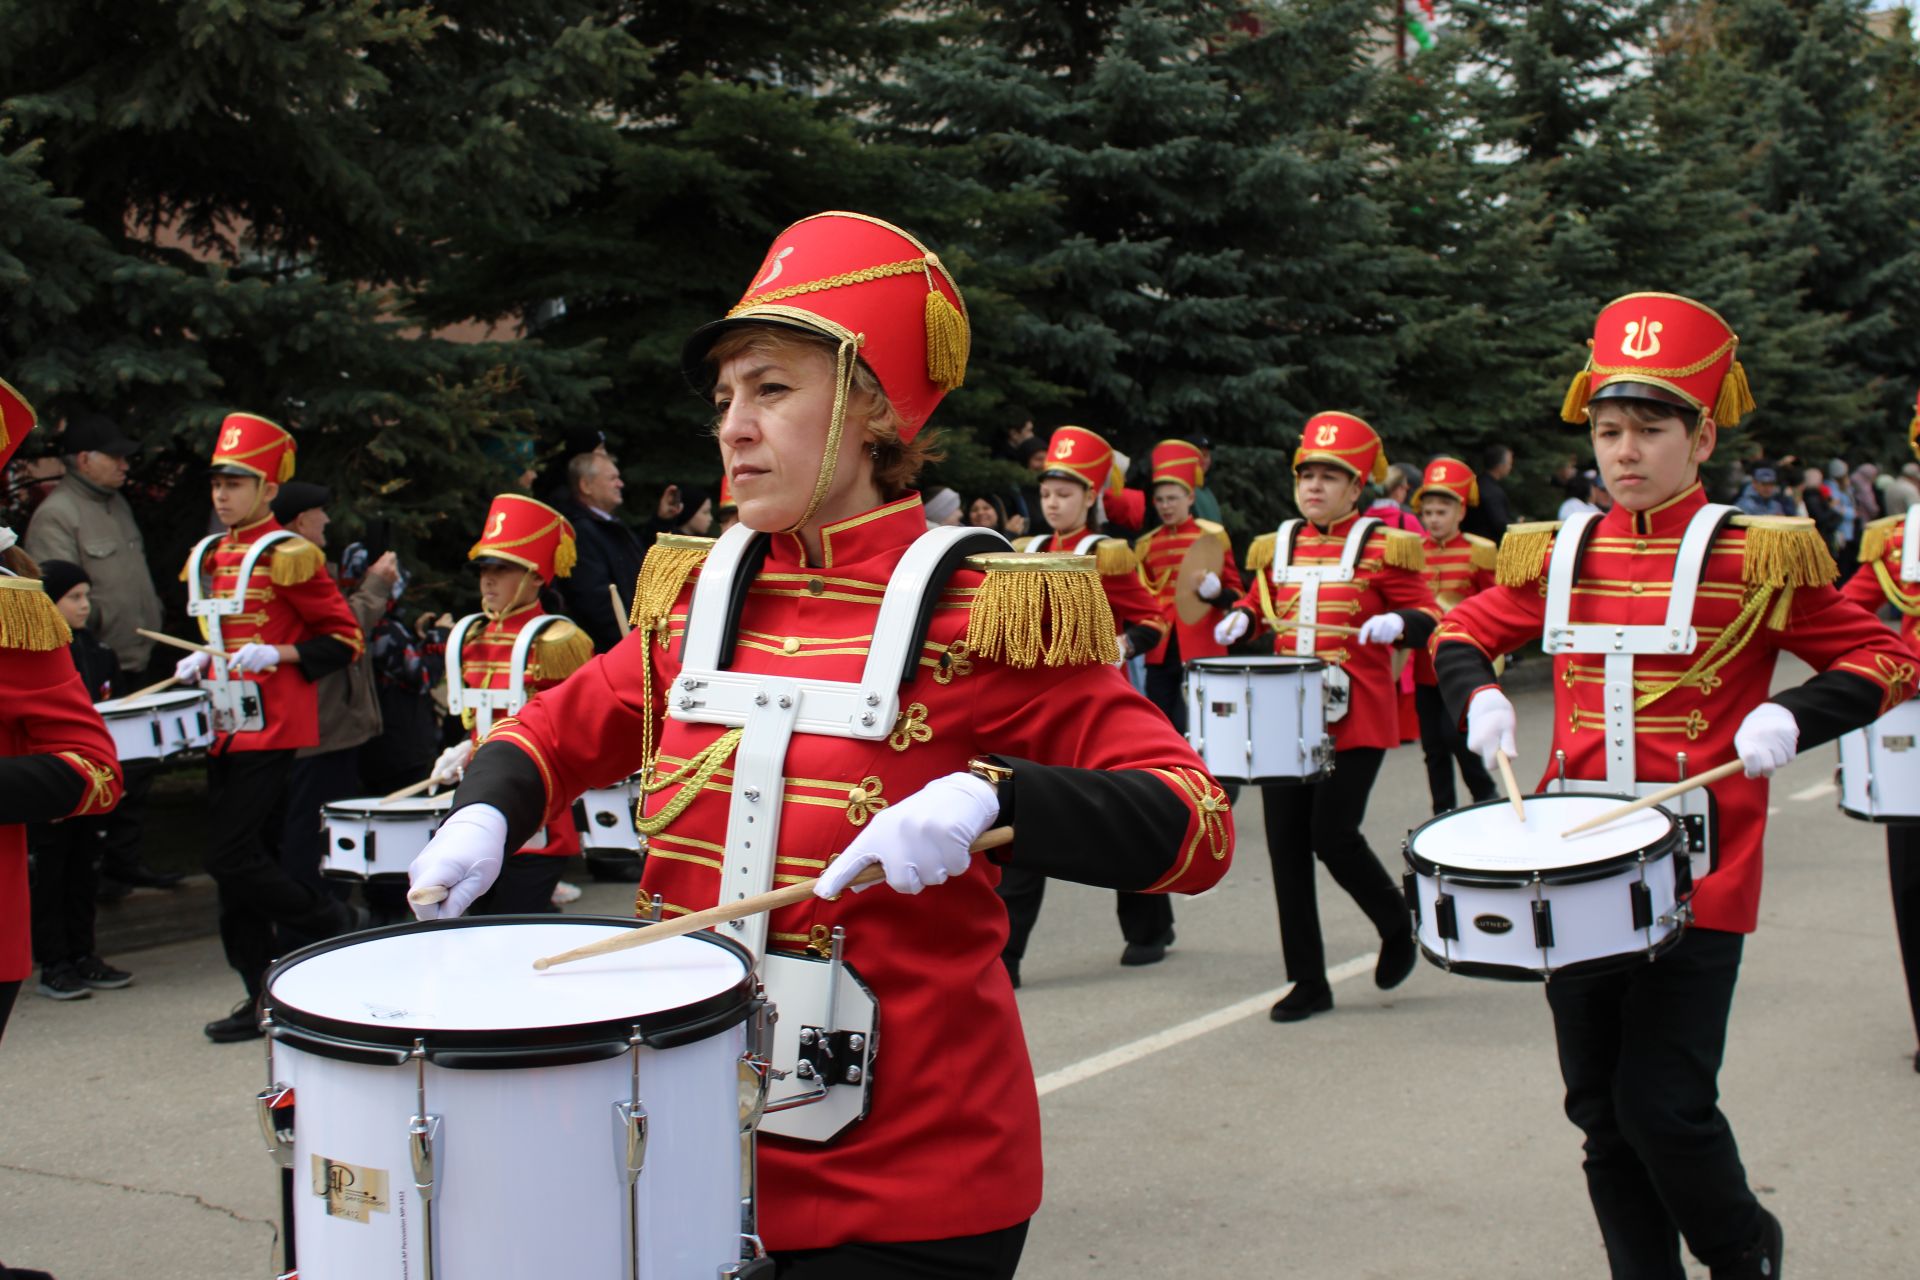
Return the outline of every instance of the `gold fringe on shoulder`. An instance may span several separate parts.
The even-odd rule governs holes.
[[[1125,541],[1113,537],[1096,544],[1094,552],[1097,572],[1102,576],[1115,576],[1133,573],[1137,570],[1139,562],[1135,552]]]
[[[1075,666],[1119,661],[1114,620],[1092,556],[995,554],[969,557],[966,563],[986,576],[974,595],[965,642],[974,655],[1022,668]]]
[[[64,647],[72,642],[72,632],[39,580],[30,578],[0,577],[0,650],[49,651]]]
[[[314,578],[324,567],[324,555],[320,548],[303,538],[294,537],[275,544],[271,550],[270,579],[277,586],[293,586],[303,584]]]
[[[1880,560],[1894,541],[1896,530],[1900,531],[1904,516],[1894,515],[1880,518],[1868,523],[1863,529],[1859,557],[1860,563],[1870,563]]]
[[[1475,571],[1491,571],[1495,569],[1498,561],[1498,546],[1490,539],[1474,534],[1466,534],[1470,550],[1470,564]]]
[[[714,540],[690,535],[662,534],[649,550],[634,586],[634,599],[628,620],[633,630],[652,632],[663,649],[667,644],[667,619],[687,581],[702,564],[714,545]]]
[[[1426,562],[1423,536],[1412,531],[1388,528],[1384,532],[1384,560],[1387,565],[1417,572],[1425,570]]]
[[[1495,568],[1497,585],[1511,587],[1524,587],[1539,580],[1545,573],[1547,555],[1561,524],[1557,520],[1509,524],[1498,549]]]
[[[1263,573],[1272,567],[1276,553],[1277,533],[1268,533],[1257,536],[1249,545],[1245,565],[1249,575]]]
[[[594,655],[590,637],[573,623],[563,620],[545,626],[536,639],[535,652],[529,664],[529,677],[540,680],[563,680],[575,673]]]
[[[1801,517],[1736,515],[1732,523],[1746,532],[1743,582],[1780,587],[1803,587],[1831,585],[1839,575],[1838,566],[1811,518]]]

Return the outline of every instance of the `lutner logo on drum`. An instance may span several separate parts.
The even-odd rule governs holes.
[[[325,1198],[327,1216],[368,1223],[370,1212],[390,1213],[389,1178],[387,1171],[338,1162],[315,1154],[311,1156],[312,1191],[315,1196]]]
[[[1507,917],[1490,913],[1476,915],[1473,922],[1476,928],[1487,934],[1497,936],[1509,933],[1513,927],[1512,921]]]

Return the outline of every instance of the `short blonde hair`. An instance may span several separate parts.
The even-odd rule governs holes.
[[[937,432],[923,430],[908,441],[900,436],[904,423],[875,374],[864,360],[855,360],[850,390],[865,396],[869,407],[864,420],[856,422],[873,448],[875,484],[889,501],[904,494],[915,482],[925,466],[945,459]],[[706,362],[714,369],[747,353],[775,356],[794,351],[819,352],[832,364],[838,353],[833,339],[778,325],[745,323],[721,333],[707,353]]]

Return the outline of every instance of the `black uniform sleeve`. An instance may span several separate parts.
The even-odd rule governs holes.
[[[1437,648],[1434,658],[1438,686],[1448,713],[1456,725],[1463,724],[1472,695],[1485,686],[1498,683],[1491,660],[1473,645],[1464,643],[1444,643]]]
[[[308,681],[314,682],[350,666],[358,657],[351,647],[336,637],[320,635],[297,642],[293,647],[300,656],[299,669]]]
[[[80,806],[87,785],[85,779],[72,767],[51,755],[26,755],[0,758],[0,825],[65,819]]]
[[[1139,623],[1126,628],[1124,633],[1133,654],[1145,654],[1151,651],[1158,643],[1161,633],[1159,629],[1144,623]]]
[[[476,750],[453,797],[450,813],[472,804],[487,803],[501,812],[508,821],[507,850],[521,849],[542,825],[548,796],[538,767],[527,753],[503,743],[489,743]]]
[[[1399,645],[1409,649],[1425,648],[1438,621],[1432,615],[1421,610],[1406,609],[1396,611],[1404,621],[1404,630]]]
[[[1871,681],[1848,672],[1835,670],[1819,673],[1797,687],[1783,691],[1771,700],[1791,711],[1799,727],[1797,749],[1801,754],[1878,719],[1883,690]]]
[[[1014,771],[1011,779],[1000,785],[1001,825],[1015,825],[1018,837],[995,860],[1055,878],[1102,887],[1134,891],[1146,889],[1167,875],[1182,847],[1192,814],[1170,788],[1146,770],[1097,770],[1043,765],[1007,757],[992,757]]]

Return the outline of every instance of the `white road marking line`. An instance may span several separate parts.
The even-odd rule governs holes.
[[[1267,1009],[1290,988],[1282,986],[1087,1058],[1039,1077],[1035,1082],[1040,1097],[1140,1060],[1153,1054],[1222,1028]],[[1327,980],[1334,985],[1371,971],[1376,962],[1376,955],[1371,953],[1353,958],[1329,971]]]
[[[1790,794],[1787,799],[1798,802],[1814,800],[1835,794],[1838,790],[1835,784],[1831,780],[1818,783]]]

